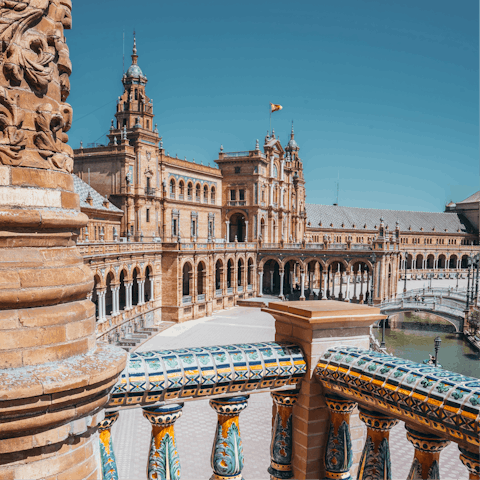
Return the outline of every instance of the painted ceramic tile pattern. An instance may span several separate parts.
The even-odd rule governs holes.
[[[126,368],[113,390],[109,406],[117,408],[122,406],[149,405],[174,399],[196,398],[233,392],[244,392],[267,388],[277,388],[297,382],[306,372],[306,364],[300,347],[290,343],[267,342],[261,343],[206,347],[131,353]]]
[[[438,368],[371,351],[367,351],[354,347],[336,347],[330,349],[319,359],[315,374],[330,390],[353,399],[371,408],[380,407],[388,410],[390,414],[413,420],[431,427],[459,443],[467,442],[479,446],[480,392],[480,380]]]

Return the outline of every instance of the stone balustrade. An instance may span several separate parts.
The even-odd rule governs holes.
[[[479,480],[479,460],[480,380],[395,357],[368,349],[371,325],[384,317],[379,308],[333,301],[305,301],[301,302],[273,302],[263,310],[272,314],[276,321],[275,342],[130,353],[126,368],[115,385],[106,408],[108,412],[99,426],[104,479],[118,479],[110,432],[111,426],[124,408],[141,407],[152,428],[149,459],[147,467],[148,478],[180,479],[180,459],[175,440],[174,423],[182,415],[184,402],[208,398],[218,417],[211,457],[212,479],[241,479],[245,461],[240,430],[240,414],[248,405],[249,395],[270,390],[273,401],[273,415],[270,465],[264,465],[273,480],[290,478],[349,479],[356,474],[358,480],[390,480],[396,477],[390,462],[389,432],[401,421],[405,422],[407,439],[413,444],[415,453],[408,479],[439,479],[439,464],[442,449],[451,442],[458,444],[460,457],[472,480]]]

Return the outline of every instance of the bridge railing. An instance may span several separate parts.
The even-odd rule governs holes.
[[[368,350],[370,326],[383,318],[378,308],[332,301],[319,301],[306,307],[304,302],[273,302],[263,310],[275,316],[275,342],[130,353],[127,367],[117,382],[107,406],[105,418],[99,425],[101,458],[103,462],[103,479],[118,480],[111,429],[123,409],[139,407],[152,426],[147,478],[180,480],[180,459],[175,441],[174,423],[182,415],[184,402],[208,398],[217,415],[211,460],[213,479],[241,479],[244,462],[239,416],[248,405],[249,394],[270,391],[274,404],[274,415],[269,472],[272,479],[295,478],[348,478],[358,468],[358,479],[392,479],[388,433],[401,419],[406,422],[408,438],[416,449],[410,478],[425,478],[416,472],[420,468],[434,472],[427,478],[437,478],[439,453],[451,440],[459,445],[461,459],[474,479],[479,473],[479,453],[480,381],[451,372]],[[363,428],[350,424],[350,418],[359,417],[367,427],[366,437]],[[354,456],[358,456],[364,447],[359,464],[353,465]],[[373,467],[378,475],[372,477]]]

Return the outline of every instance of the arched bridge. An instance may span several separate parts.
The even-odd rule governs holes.
[[[403,312],[419,311],[434,314],[448,321],[455,326],[456,332],[463,332],[466,304],[466,292],[462,291],[456,291],[449,289],[418,289],[408,291],[395,299],[385,301],[380,304],[381,312],[386,315],[391,315]]]

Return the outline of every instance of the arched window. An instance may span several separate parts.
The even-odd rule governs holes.
[[[170,197],[174,199],[175,197],[175,180],[172,178],[170,181]]]
[[[183,296],[189,296],[190,294],[190,284],[192,268],[190,263],[186,263],[183,267],[182,278],[182,290]]]
[[[179,185],[179,194],[181,197],[181,199],[183,199],[184,191],[184,184],[183,180],[180,180]]]
[[[206,185],[204,185],[204,203],[208,203],[208,186]]]
[[[278,170],[276,165],[274,165],[273,171],[273,175],[276,179],[278,176]]]
[[[212,187],[211,192],[211,203],[214,204],[215,204],[216,199],[215,198],[216,194],[215,189],[215,187]]]
[[[201,189],[199,184],[197,184],[196,187],[196,201],[199,202],[201,201]]]
[[[187,186],[187,190],[188,200],[192,200],[193,189],[193,185],[190,181]]]

